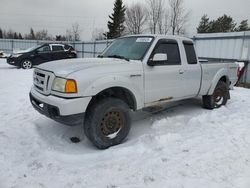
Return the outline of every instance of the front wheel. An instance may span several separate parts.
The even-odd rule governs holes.
[[[84,130],[85,134],[88,138],[97,148],[101,149],[105,149],[111,146],[119,144],[126,138],[129,132],[131,124],[131,121],[129,112],[130,110],[127,104],[121,100],[116,98],[105,98],[91,105],[88,109],[86,113],[84,125]]]
[[[31,60],[23,60],[21,64],[21,67],[24,69],[31,69],[33,65]]]
[[[226,105],[227,101],[229,97],[229,89],[226,83],[221,81],[219,81],[212,95],[203,96],[203,104],[204,108],[210,109],[219,108],[223,105]]]

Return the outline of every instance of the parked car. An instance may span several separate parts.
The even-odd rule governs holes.
[[[7,58],[7,63],[24,69],[29,69],[33,67],[34,65],[38,65],[47,62],[56,60],[72,58],[76,58],[77,54],[74,48],[71,46],[67,44],[45,44],[37,46],[27,49],[28,50],[21,51],[14,53]]]
[[[203,61],[199,62],[194,48],[193,41],[187,38],[172,36],[144,35],[132,35],[134,36],[123,37],[116,40],[97,58],[91,58],[52,62],[38,66],[34,71],[33,77],[34,83],[31,89],[30,96],[30,100],[34,108],[39,112],[54,120],[68,125],[83,124],[85,134],[90,141],[97,147],[103,149],[121,143],[129,133],[131,121],[130,115],[130,111],[145,110],[156,108],[157,109],[165,104],[175,102],[180,100],[202,96],[203,100],[203,106],[208,109],[218,108],[226,104],[230,97],[229,90],[230,85],[234,85],[237,80],[237,73],[238,65],[233,62],[226,63]]]

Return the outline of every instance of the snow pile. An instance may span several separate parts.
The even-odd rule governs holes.
[[[0,149],[0,188],[44,188],[58,187],[62,188],[97,187],[110,188],[141,187],[160,188],[164,187],[179,188],[188,188],[215,187],[250,188],[250,90],[237,88],[231,92],[231,99],[226,107],[211,111],[202,109],[200,101],[196,99],[187,101],[176,107],[154,115],[149,115],[145,113],[135,115],[130,134],[126,141],[122,144],[103,151],[95,148],[84,136],[82,127],[68,127],[55,122],[40,115],[33,109],[29,101],[29,91],[32,84],[32,70],[23,70],[14,68],[1,61],[0,66]],[[74,144],[69,139],[74,136],[79,137],[82,142]]]

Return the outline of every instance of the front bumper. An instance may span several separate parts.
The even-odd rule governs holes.
[[[91,99],[91,97],[78,98],[72,99],[66,99],[50,95],[48,96],[43,95],[38,92],[33,88],[32,87],[30,94],[30,99],[31,103],[36,110],[40,113],[56,121],[64,124],[73,126],[74,125],[78,125],[83,123],[84,118],[84,114],[86,110],[87,106]]]
[[[16,66],[20,67],[21,65],[20,66],[20,61],[16,58],[12,57],[8,57],[7,59],[7,63],[10,65]]]

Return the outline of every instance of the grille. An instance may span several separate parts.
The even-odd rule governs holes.
[[[53,80],[54,80],[54,74],[52,72],[44,71],[39,69],[35,69],[33,75],[33,82],[35,87],[37,91],[43,94],[48,95],[50,94],[50,92]]]

